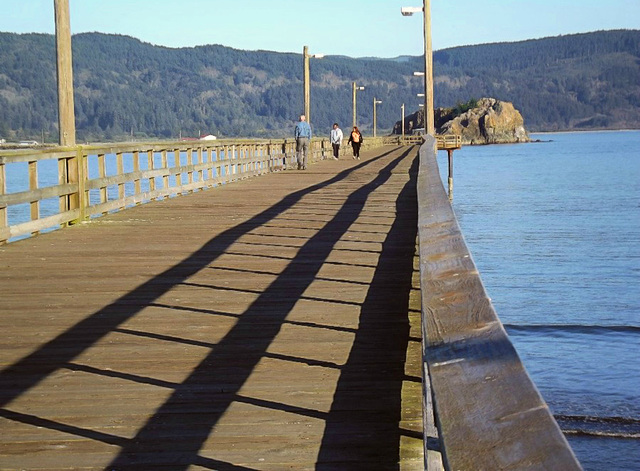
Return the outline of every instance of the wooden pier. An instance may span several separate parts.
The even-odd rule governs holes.
[[[363,160],[322,161],[306,171],[279,171],[205,191],[149,203],[74,226],[0,247],[0,396],[0,469],[169,469],[268,470],[423,469],[421,316],[416,246],[417,209],[416,204],[417,147],[390,146],[362,153]]]
[[[0,285],[0,469],[53,469],[374,470],[581,469],[552,414],[522,365],[483,287],[442,184],[435,158],[441,143],[426,135],[420,147],[369,139],[361,160],[353,160],[345,151],[340,160],[327,159],[325,141],[313,142],[308,171],[284,170],[293,150],[290,142],[274,142],[117,146],[0,153],[0,244]],[[6,166],[21,165],[28,170],[28,190],[6,192]],[[39,187],[38,168],[44,159],[58,161],[58,184]],[[18,205],[29,204],[31,221],[12,223],[7,214]],[[45,198],[60,203],[58,215],[42,214]],[[36,235],[52,225],[72,226]],[[110,161],[117,173],[106,174]]]

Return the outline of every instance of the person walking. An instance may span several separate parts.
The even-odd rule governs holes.
[[[301,115],[298,123],[296,124],[294,132],[296,143],[297,166],[298,170],[306,170],[307,166],[307,156],[312,135],[310,124],[307,124],[305,115]]]
[[[353,151],[353,159],[361,160],[359,154],[361,145],[363,142],[363,137],[360,132],[357,126],[354,126],[349,138],[348,143],[351,143]]]
[[[334,123],[330,135],[330,140],[333,150],[333,158],[338,161],[339,155],[339,151],[343,137],[343,132],[339,127],[338,123]]]

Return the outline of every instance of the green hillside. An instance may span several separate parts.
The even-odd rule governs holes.
[[[218,45],[176,49],[154,46],[126,36],[89,33],[73,36],[75,98],[78,140],[118,140],[131,138],[172,138],[210,133],[223,137],[275,137],[291,135],[294,123],[303,108],[302,75],[302,55],[260,51],[242,51]],[[529,131],[616,128],[640,128],[640,30],[607,31],[518,42],[459,47],[438,51],[434,53],[435,106],[450,107],[473,98],[488,96],[511,102],[521,111]],[[311,122],[318,133],[327,134],[334,120],[348,128],[352,119],[351,82],[367,87],[358,94],[358,122],[366,131],[372,127],[373,97],[383,101],[377,108],[378,129],[389,130],[400,119],[402,102],[408,114],[416,110],[421,99],[415,95],[422,91],[422,77],[413,77],[413,71],[422,70],[423,58],[365,59],[331,56],[319,60],[311,59]],[[44,138],[51,143],[57,141],[57,109],[54,35],[0,33],[0,139]]]

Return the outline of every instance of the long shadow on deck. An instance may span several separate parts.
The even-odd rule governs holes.
[[[410,332],[409,320],[407,315],[412,284],[413,264],[417,232],[417,206],[416,183],[418,160],[414,159],[410,171],[410,178],[396,200],[396,217],[383,245],[375,272],[366,297],[362,305],[359,323],[353,345],[348,360],[342,368],[331,409],[326,421],[326,427],[318,459],[316,470],[378,469],[391,470],[398,469],[399,459],[402,384],[405,377],[405,362]]]
[[[313,281],[335,245],[359,216],[370,194],[389,179],[392,171],[414,149],[409,149],[391,162],[371,181],[352,193],[334,217],[305,244],[287,267],[239,318],[237,323],[229,333],[173,392],[167,400],[131,440],[76,429],[76,434],[118,445],[122,450],[107,469],[157,469],[161,466],[180,471],[193,465],[220,470],[249,469],[198,455],[199,451],[217,422],[235,399],[237,394],[278,333],[285,319],[299,298]],[[410,230],[399,240],[387,239],[373,283],[362,310],[361,332],[357,334],[356,344],[343,373],[328,421],[319,461],[323,463],[339,460],[353,463],[371,461],[371,449],[375,449],[375,460],[386,464],[397,463],[399,444],[399,399],[408,332],[406,310],[416,232]],[[304,196],[345,179],[355,169],[349,169],[324,182],[292,194],[255,217],[213,238],[190,257],[75,325],[67,331],[0,373],[0,408],[58,370],[67,366],[73,359],[177,285],[208,266],[242,236],[272,220],[294,205]],[[376,431],[374,436],[369,435],[368,418],[362,416],[346,417],[344,407],[364,396],[382,410],[393,409],[395,427]],[[411,202],[410,192],[416,190],[413,176],[397,201],[398,211],[407,217],[395,223],[391,232],[400,231],[400,224],[415,226],[415,202]],[[70,432],[70,427],[0,409],[0,414],[10,419]],[[384,383],[385,401],[375,398],[380,392],[358,390],[356,381],[376,379]],[[397,329],[377,329],[375,317],[399,314]],[[404,267],[409,280],[398,281],[396,262]],[[346,448],[336,452],[336,443],[350,443]],[[386,153],[361,165],[383,158]],[[233,371],[224,366],[232,361]],[[415,175],[416,158],[411,171]],[[363,368],[362,359],[370,365]]]

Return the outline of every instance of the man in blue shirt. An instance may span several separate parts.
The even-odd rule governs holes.
[[[307,164],[307,157],[310,141],[312,136],[311,127],[306,121],[305,115],[300,115],[300,121],[296,124],[294,133],[296,141],[297,165],[299,170],[306,170]]]

